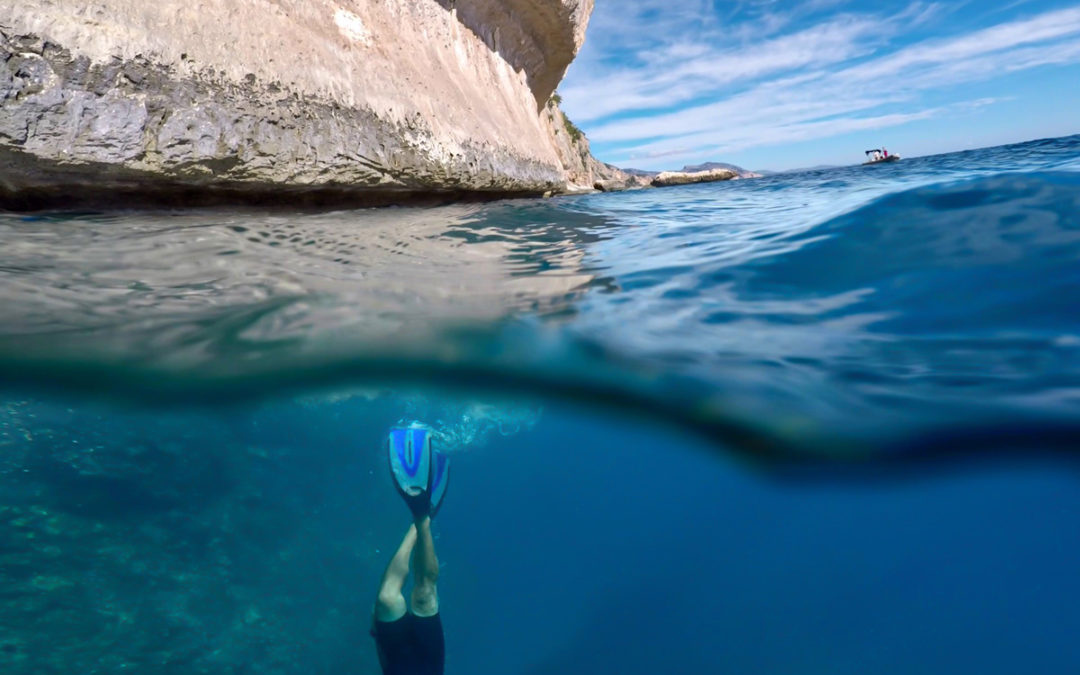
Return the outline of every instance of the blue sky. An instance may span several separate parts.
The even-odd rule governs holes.
[[[709,160],[731,162],[750,169],[778,170],[822,164],[850,164],[862,161],[862,150],[882,146],[905,157],[1080,133],[1080,3],[1076,0],[875,0],[597,0],[585,44],[559,89],[566,114],[587,133],[596,157],[623,167],[666,169]]]

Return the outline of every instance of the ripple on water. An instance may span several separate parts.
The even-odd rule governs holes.
[[[0,375],[76,382],[67,367],[132,372],[102,384],[118,391],[167,373],[176,392],[260,379],[263,387],[317,377],[355,379],[389,372],[380,363],[415,366],[416,377],[483,378],[490,386],[556,388],[563,393],[651,401],[653,410],[694,424],[740,423],[768,434],[798,419],[799,435],[779,434],[780,441],[796,445],[843,438],[885,442],[946,426],[1049,419],[1067,424],[1080,418],[1075,396],[1054,393],[1080,390],[1080,311],[1080,137],[903,161],[889,167],[859,167],[630,193],[430,208],[397,208],[324,213],[242,210],[0,215],[0,287],[6,307],[0,342]]]

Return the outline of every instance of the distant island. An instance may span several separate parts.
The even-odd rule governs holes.
[[[682,172],[692,173],[720,169],[725,169],[735,172],[739,178],[759,178],[764,176],[761,173],[748,170],[738,166],[726,163],[714,162],[708,162],[703,164],[683,166]]]
[[[706,163],[694,165],[687,165],[678,170],[679,173],[697,173],[722,169],[728,170],[734,172],[738,178],[753,178],[762,177],[763,174],[751,171],[732,164],[717,162],[706,162]],[[621,170],[625,173],[640,178],[653,178],[661,173],[660,171],[650,171],[630,168]]]

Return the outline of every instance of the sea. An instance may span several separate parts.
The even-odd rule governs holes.
[[[1080,206],[1080,135],[874,165],[785,173],[755,179],[618,193],[382,209],[223,208],[0,213],[0,668],[4,674],[224,673],[379,673],[370,618],[380,577],[411,519],[392,483],[384,447],[388,428],[417,421],[430,426],[451,467],[449,491],[434,523],[447,675],[755,673],[1080,673]]]

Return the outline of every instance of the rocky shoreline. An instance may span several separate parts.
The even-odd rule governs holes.
[[[735,168],[711,168],[693,171],[674,171],[652,172],[634,171],[630,173],[620,170],[624,177],[601,180],[596,181],[593,185],[595,189],[602,192],[610,192],[649,187],[663,187],[733,180],[758,177],[760,175],[749,172]]]
[[[255,0],[164,0],[158,3],[133,3],[128,0],[93,0],[75,13],[47,0],[32,0],[0,8],[0,208],[17,208],[136,201],[230,202],[407,203],[559,193],[602,172],[578,138],[556,139],[561,114],[551,95],[582,42],[593,0],[420,0],[404,4],[359,0],[345,9],[327,0],[277,3],[274,12]]]

